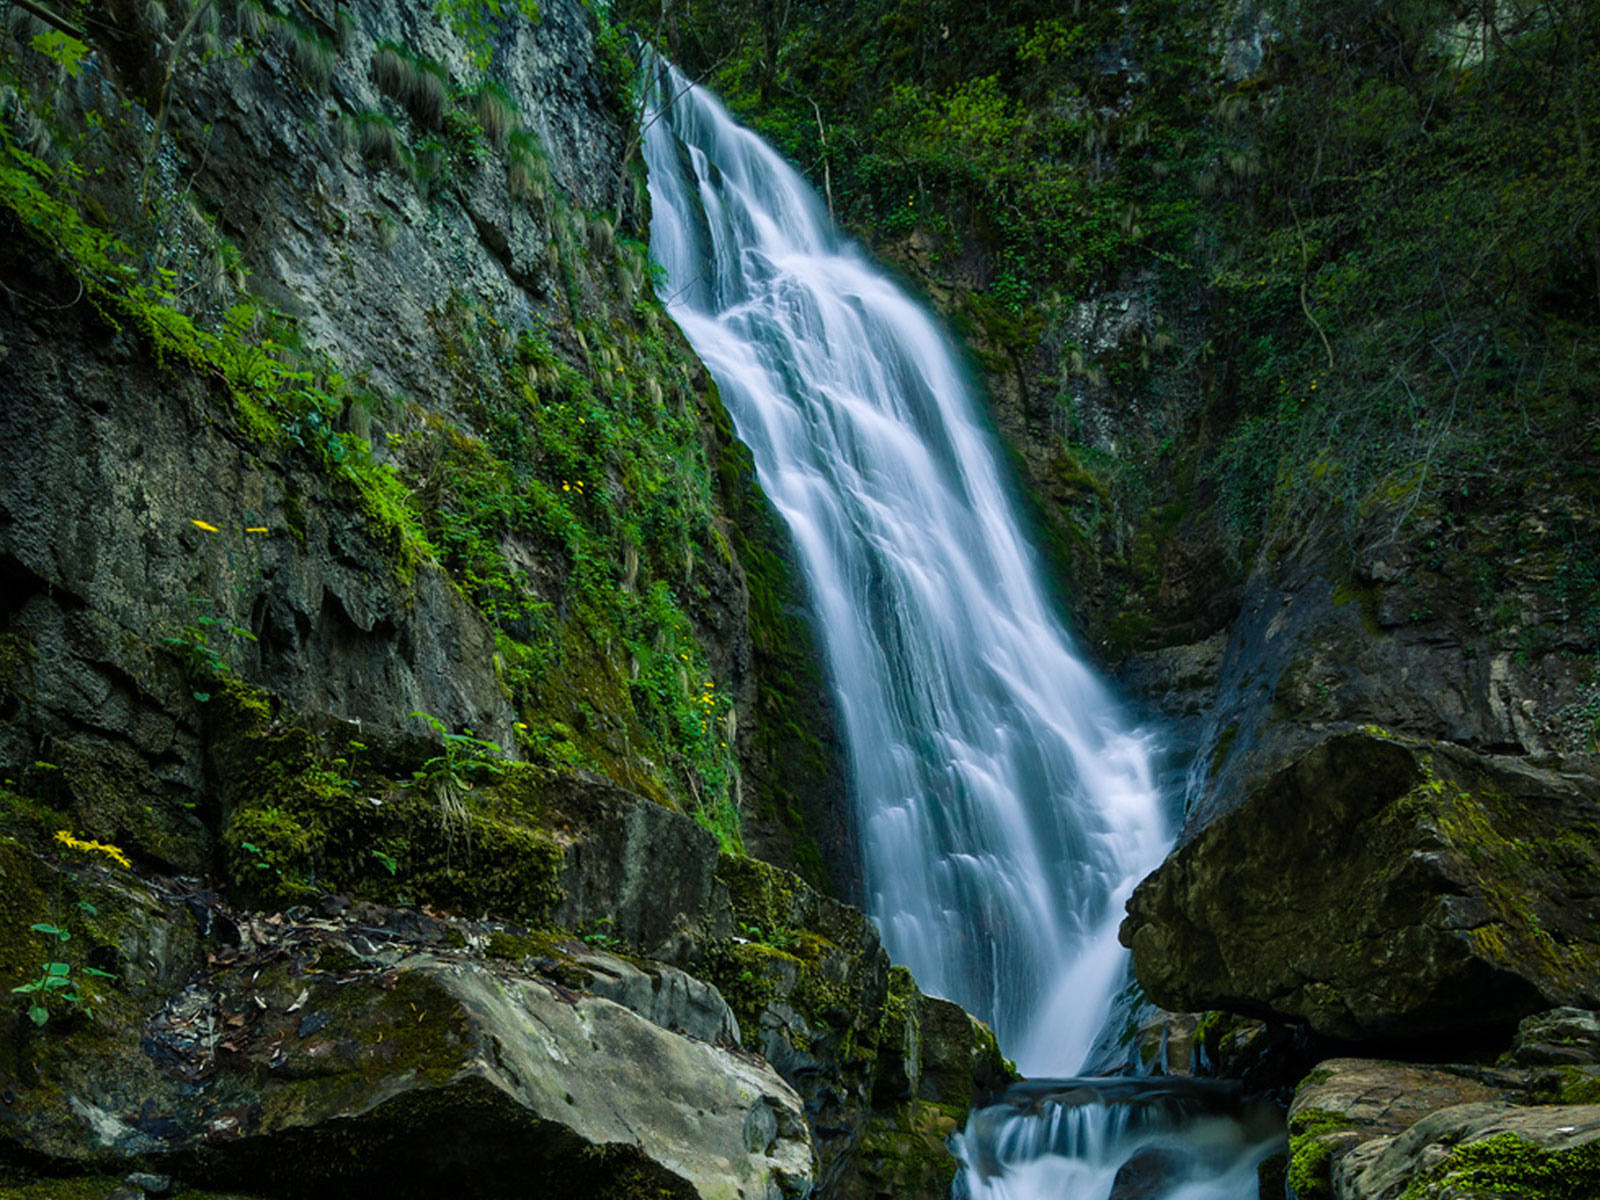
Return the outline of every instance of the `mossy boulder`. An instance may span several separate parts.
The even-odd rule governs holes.
[[[1492,1103],[1455,1106],[1433,1113],[1392,1139],[1382,1139],[1362,1148],[1367,1154],[1346,1156],[1332,1172],[1337,1200],[1443,1200],[1454,1197],[1516,1197],[1520,1200],[1584,1200],[1600,1194],[1600,1105],[1528,1107]]]
[[[1595,1006],[1600,983],[1600,782],[1585,763],[1539,765],[1366,730],[1330,737],[1262,784],[1243,805],[1208,825],[1135,889],[1121,933],[1141,983],[1155,1003],[1174,1010],[1213,1008],[1306,1022],[1316,1032],[1336,1038],[1440,1038],[1470,1034],[1507,1034],[1524,1015],[1555,1005]]]
[[[804,1098],[816,1134],[819,1188],[832,1195],[944,1196],[956,1165],[943,1139],[960,1126],[971,1106],[1015,1079],[1014,1067],[1001,1055],[991,1030],[951,1002],[921,994],[907,970],[891,967],[874,925],[859,911],[820,894],[795,875],[753,859],[724,854],[717,865],[717,881],[727,892],[736,933],[709,942],[702,969],[723,993],[738,1016],[746,1046],[763,1054]]]
[[[1299,1200],[1328,1200],[1334,1195],[1333,1166],[1351,1153],[1379,1139],[1391,1139],[1435,1111],[1457,1105],[1482,1103],[1499,1099],[1505,1091],[1453,1070],[1366,1059],[1335,1059],[1324,1062],[1298,1085],[1289,1111],[1290,1153],[1288,1177]]]

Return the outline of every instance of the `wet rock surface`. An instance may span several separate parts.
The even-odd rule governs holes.
[[[723,990],[738,1017],[746,1047],[764,1056],[800,1094],[816,1134],[819,1194],[844,1198],[944,1194],[957,1166],[944,1141],[963,1124],[969,1110],[1014,1079],[1014,1067],[1003,1057],[991,1031],[956,1004],[920,993],[906,969],[891,966],[874,925],[859,911],[819,893],[795,877],[756,860],[725,855],[718,862],[717,884],[730,906],[734,936],[705,944],[699,968]]]

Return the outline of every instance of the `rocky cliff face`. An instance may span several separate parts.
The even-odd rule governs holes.
[[[96,1194],[180,1184],[269,1196],[334,1194],[356,1186],[432,1195],[443,1180],[491,1195],[548,1187],[601,1196],[868,1194],[883,1179],[903,1194],[937,1194],[954,1170],[941,1138],[1008,1070],[985,1029],[891,970],[866,919],[782,868],[848,893],[852,866],[830,718],[783,541],[710,384],[652,294],[623,37],[576,3],[486,4],[13,8],[0,50],[0,274],[0,855],[6,880],[0,959],[14,1001],[0,1013],[0,1178],[19,1195]]]

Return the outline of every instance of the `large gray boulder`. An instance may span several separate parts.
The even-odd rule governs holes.
[[[411,1197],[457,1190],[502,1197],[557,1186],[570,1194],[768,1200],[808,1195],[814,1182],[812,1142],[802,1101],[770,1065],[721,1038],[738,1030],[716,991],[667,966],[623,959],[544,935],[492,934],[488,960],[472,947],[485,939],[478,925],[359,905],[335,917],[244,916],[209,907],[209,921],[237,929],[238,945],[212,949],[207,966],[157,1008],[141,1010],[111,992],[90,1030],[12,1028],[26,1048],[24,1078],[13,1080],[3,1124],[10,1144],[52,1171],[125,1170],[153,1164],[191,1184],[255,1188],[266,1177],[280,1194],[319,1194],[345,1186]],[[164,904],[150,903],[127,921],[144,929]],[[173,911],[208,907],[203,895],[189,894]]]

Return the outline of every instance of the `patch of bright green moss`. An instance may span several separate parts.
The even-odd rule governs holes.
[[[1290,1122],[1290,1138],[1288,1180],[1295,1196],[1302,1200],[1331,1200],[1332,1192],[1330,1172],[1335,1143],[1330,1136],[1350,1127],[1349,1120],[1340,1114],[1318,1109],[1305,1109],[1295,1115]]]
[[[1565,1150],[1545,1150],[1509,1131],[1456,1147],[1440,1165],[1419,1174],[1408,1186],[1400,1200],[1419,1200],[1437,1194],[1515,1196],[1522,1200],[1590,1200],[1600,1193],[1600,1142],[1591,1141]]]

